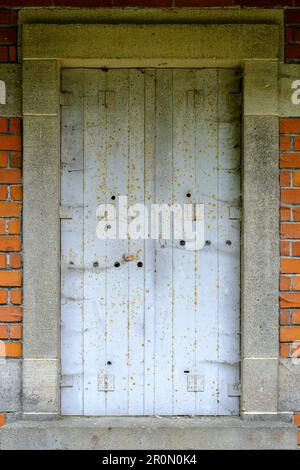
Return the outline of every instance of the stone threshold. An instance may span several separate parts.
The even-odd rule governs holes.
[[[5,450],[37,449],[50,450],[58,449],[63,450],[136,450],[140,449],[153,450],[196,450],[213,449],[217,450],[242,449],[297,449],[297,432],[295,427],[290,423],[275,420],[259,421],[242,419],[238,417],[94,417],[64,417],[54,420],[22,420],[9,423],[0,429],[0,449]]]

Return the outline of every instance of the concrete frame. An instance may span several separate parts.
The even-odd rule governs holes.
[[[23,24],[23,104],[24,126],[24,348],[23,371],[23,418],[54,418],[60,416],[60,225],[59,216],[60,194],[60,68],[65,67],[241,67],[244,75],[243,136],[243,209],[242,260],[242,307],[241,311],[242,331],[242,393],[241,416],[259,418],[278,417],[278,361],[279,357],[278,318],[279,243],[278,226],[279,197],[278,178],[278,59],[281,55],[279,26],[275,24],[227,24],[191,25],[183,24],[137,25],[85,24],[81,25]]]

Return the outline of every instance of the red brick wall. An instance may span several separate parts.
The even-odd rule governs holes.
[[[21,324],[22,318],[22,260],[21,251],[22,247],[21,232],[22,196],[21,124],[21,118],[10,118],[1,117],[0,122],[0,341],[0,357],[18,357],[22,355],[22,328]]]
[[[109,7],[113,6],[118,7],[125,7],[129,6],[136,7],[211,7],[239,6],[244,7],[262,7],[266,8],[283,7],[295,7],[300,6],[299,0],[231,0],[0,0],[0,7],[17,7],[21,8],[33,6],[44,6],[67,7],[71,6],[76,7],[95,7],[99,6],[104,7]]]
[[[285,358],[300,357],[300,118],[286,118],[280,120],[280,185],[281,189],[280,202],[280,245],[281,267],[280,284],[279,288],[280,292],[280,355]],[[295,416],[295,424],[299,426],[298,439],[300,446],[300,415],[298,412]]]
[[[20,357],[22,353],[22,285],[21,224],[22,202],[22,190],[21,127],[22,123],[20,118],[12,118],[0,117],[0,358]],[[17,10],[1,9],[0,14],[0,63],[13,63],[17,61],[17,30],[18,14]],[[0,427],[5,424],[5,414],[0,412]]]
[[[17,58],[17,26],[18,16],[16,10],[2,10],[0,13],[0,62],[4,63],[7,62],[16,62]],[[1,0],[0,1],[1,6]]]

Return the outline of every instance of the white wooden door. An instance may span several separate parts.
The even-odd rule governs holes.
[[[63,107],[62,111],[61,212],[61,334],[62,360],[61,397],[62,415],[235,415],[239,413],[240,293],[240,72],[228,69],[67,69],[62,72]],[[120,196],[128,196],[128,204],[143,203],[149,208],[154,203],[204,204],[205,244],[201,249],[189,250],[177,239],[100,240],[96,234],[98,204],[106,203],[117,204]]]

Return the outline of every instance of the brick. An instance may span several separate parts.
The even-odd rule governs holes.
[[[0,271],[0,286],[5,287],[20,287],[22,284],[22,273],[17,271]]]
[[[291,221],[291,209],[289,208],[280,208],[280,217],[281,221]]]
[[[293,141],[293,145],[294,151],[299,151],[300,149],[300,137],[298,136],[294,136]]]
[[[21,267],[22,265],[22,258],[20,253],[14,253],[9,255],[9,264],[10,268],[17,269]]]
[[[4,426],[6,421],[6,417],[5,413],[0,413],[0,427]]]
[[[0,169],[0,183],[5,184],[14,184],[21,183],[22,179],[22,177],[21,170],[17,168],[13,169]]]
[[[9,24],[10,22],[10,15],[8,10],[0,10],[0,24]]]
[[[286,186],[290,186],[291,175],[290,172],[281,172],[280,175],[280,186],[282,187]]]
[[[292,256],[300,256],[300,242],[292,242]]]
[[[0,186],[0,200],[2,201],[7,199],[7,187],[5,186]]]
[[[21,248],[21,240],[20,236],[0,236],[0,251],[19,251]]]
[[[149,7],[153,8],[164,7],[172,7],[173,5],[173,1],[171,0],[114,0],[114,6],[117,7],[137,7],[142,8]],[[64,7],[65,6],[73,6],[74,0],[63,0]]]
[[[288,44],[285,48],[285,57],[288,59],[299,59],[300,57],[300,45],[292,44],[294,45]]]
[[[18,324],[12,324],[10,327],[10,338],[13,339],[21,339],[22,337],[22,325]]]
[[[291,279],[292,283],[292,289],[293,291],[297,291],[300,290],[300,276],[295,276]]]
[[[295,223],[296,222],[300,221],[300,207],[296,207],[292,209],[292,219]]]
[[[19,24],[18,23],[18,11],[14,10],[11,10],[10,13],[10,24],[15,25]]]
[[[3,269],[7,267],[7,258],[6,254],[0,254],[0,268]]]
[[[4,135],[0,135],[0,148],[3,150],[11,150],[20,151],[21,149],[21,138],[20,136],[8,135],[2,136]]]
[[[300,413],[295,413],[294,418],[294,425],[298,427],[300,427]]]
[[[280,345],[280,357],[289,357],[290,355],[290,348],[289,344],[283,343],[281,344]]]
[[[289,291],[290,289],[290,277],[284,276],[280,276],[280,290],[283,291]]]
[[[3,357],[18,357],[22,356],[22,343],[20,342],[4,342],[0,343],[0,356]]]
[[[6,234],[6,220],[0,219],[0,235],[2,235]]]
[[[292,310],[291,322],[292,324],[296,324],[300,325],[300,310]]]
[[[0,133],[4,133],[7,132],[8,125],[6,124],[8,123],[7,118],[1,117],[0,118]]]
[[[280,324],[282,325],[286,325],[291,323],[290,319],[291,315],[290,314],[290,310],[288,309],[282,309],[284,310],[280,310]]]
[[[11,168],[22,168],[22,157],[21,153],[10,153],[9,156],[9,163]]]
[[[282,260],[281,258],[281,273],[291,274],[296,273],[300,273],[300,259],[287,258],[283,258]]]
[[[280,252],[281,256],[289,256],[290,254],[290,242],[288,241],[280,241]],[[300,242],[299,244],[299,253],[300,251]]]
[[[292,326],[293,327],[281,327],[280,330],[280,341],[286,342],[288,341],[292,342],[296,341],[300,341],[300,327],[296,327]]]
[[[17,60],[17,47],[15,46],[9,46],[8,54],[9,62],[16,62]]]
[[[14,202],[0,202],[0,217],[18,217],[21,215],[21,211],[22,207],[20,203]]]
[[[294,28],[288,27],[287,26],[285,33],[285,37],[286,43],[291,42],[293,42],[294,32]]]
[[[283,118],[281,119],[280,120],[280,133],[286,133],[295,134],[300,133],[300,118]]]
[[[12,43],[16,43],[17,39],[17,29],[15,28],[2,28],[4,27],[0,28],[0,42],[1,44]]]
[[[20,307],[12,306],[4,307],[0,306],[0,322],[18,322],[22,321],[22,308]]]
[[[76,6],[93,7],[100,7],[98,6],[104,7],[108,7],[115,6],[114,0],[62,0],[56,0],[56,5],[58,1],[59,3],[60,1],[60,6],[68,7],[72,6],[72,7]],[[30,0],[25,0],[28,1]],[[46,0],[41,0],[44,1]]]
[[[293,37],[295,42],[299,42],[300,40],[300,29],[296,28],[293,28]]]
[[[300,188],[288,188],[284,189],[281,189],[281,202],[284,204],[300,204]],[[1,169],[0,171],[1,173]]]
[[[15,219],[17,220],[12,220],[8,222],[8,233],[11,235],[16,234],[20,234],[21,232],[21,223],[20,219]]]
[[[0,339],[8,339],[8,326],[6,325],[0,325]]]
[[[10,302],[14,305],[18,305],[22,304],[22,289],[11,289],[10,294]]]
[[[282,238],[293,239],[297,238],[296,239],[300,238],[300,224],[292,223],[288,224],[281,224],[280,229],[280,233]],[[1,205],[0,203],[0,207],[1,209]]]
[[[296,186],[300,186],[300,173],[299,171],[295,171],[293,175],[293,185]]]
[[[282,1],[278,0],[235,0],[235,5],[251,7],[264,7],[268,8],[284,6],[294,6],[294,1],[298,1],[296,0],[286,0]]]
[[[23,193],[22,186],[11,186],[10,191],[11,198],[12,200],[16,200],[21,201],[23,198]]]
[[[8,300],[8,290],[6,289],[0,289],[0,304],[7,304]]]
[[[7,153],[5,152],[0,152],[0,167],[6,167],[7,165],[8,160]]]
[[[300,307],[300,293],[281,293],[280,296],[280,308],[284,309],[285,308],[294,308]]]
[[[289,154],[281,154],[280,157],[280,168],[300,168],[300,153],[293,153]]]
[[[300,23],[300,10],[296,9],[297,10],[292,9],[294,10],[286,10],[286,24],[295,24]]]
[[[12,133],[19,133],[21,130],[21,119],[19,118],[10,118],[9,121],[9,132]]]
[[[0,62],[4,63],[7,62],[8,62],[8,47],[6,46],[0,46]]]

